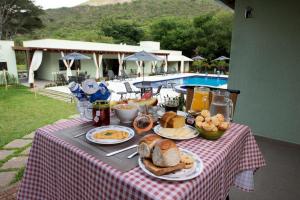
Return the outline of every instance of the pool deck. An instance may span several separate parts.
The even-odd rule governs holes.
[[[136,77],[138,78],[128,79],[124,80],[126,81],[122,81],[116,80],[108,81],[108,88],[113,91],[112,95],[111,96],[111,100],[115,100],[116,101],[120,99],[120,95],[117,94],[117,92],[124,92],[126,91],[125,87],[123,83],[125,82],[129,82],[134,90],[140,90],[132,84],[143,81],[143,77]],[[193,73],[184,73],[180,74],[172,74],[153,76],[146,76],[144,77],[144,81],[160,81],[165,80],[174,79],[192,76],[197,76],[197,75],[201,76],[216,77],[228,78],[228,76],[226,75],[215,75],[211,74],[205,75],[207,74]],[[170,97],[175,97],[179,95],[180,94],[173,89],[171,88],[162,88],[160,93],[161,93],[160,97],[158,98],[159,102],[161,102],[163,97],[168,95]],[[71,93],[68,88],[67,86],[58,86],[54,87],[50,87],[45,89],[61,92],[68,94],[70,94]],[[127,98],[135,98],[134,94],[130,95],[128,95]],[[225,85],[220,86],[220,88],[227,88],[227,84]],[[176,88],[179,85],[175,85]],[[154,91],[155,93],[155,88]]]

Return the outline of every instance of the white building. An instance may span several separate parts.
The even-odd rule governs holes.
[[[0,73],[2,73],[4,68],[9,74],[10,74],[15,76],[16,78],[18,77],[16,61],[15,51],[13,50],[14,44],[14,42],[10,41],[0,41]]]
[[[145,63],[145,75],[151,74],[155,63],[157,67],[163,67],[169,69],[175,70],[179,73],[187,72],[189,69],[189,63],[192,59],[183,56],[181,51],[165,50],[160,50],[160,42],[146,41],[141,41],[139,46],[120,44],[113,44],[64,40],[48,39],[39,40],[23,41],[23,47],[14,47],[14,50],[19,51],[26,51],[30,63],[29,66],[31,74],[34,74],[34,79],[53,80],[56,73],[69,74],[75,75],[78,69],[82,72],[87,72],[92,78],[96,78],[105,76],[108,70],[112,70],[116,75],[120,74],[120,69],[124,69],[127,74],[139,72],[140,70],[137,63],[133,62],[123,62],[124,57],[143,50],[147,52],[152,53],[161,57],[168,61],[166,67],[164,62],[153,63],[151,62]],[[64,62],[60,60],[62,56],[74,52],[84,54],[92,58],[90,60],[72,61],[69,63]],[[68,65],[73,62],[71,67]]]

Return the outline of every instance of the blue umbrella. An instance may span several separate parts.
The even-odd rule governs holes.
[[[132,55],[128,56],[123,59],[126,61],[161,61],[164,59],[162,58],[161,58],[153,54],[143,51],[139,52],[138,52]]]
[[[84,60],[91,59],[91,58],[82,54],[74,52],[75,53],[71,53],[61,58],[61,60]]]
[[[128,56],[123,59],[126,61],[163,61],[164,59],[153,54],[143,51],[135,53],[132,55]],[[143,81],[144,79],[144,67],[145,67],[143,62]]]
[[[223,56],[221,56],[213,60],[216,61],[229,60],[230,60],[230,58]]]
[[[202,60],[206,59],[205,58],[199,55],[197,56],[196,56],[192,58],[194,61]]]

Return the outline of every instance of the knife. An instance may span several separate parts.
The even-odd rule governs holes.
[[[138,153],[139,152],[134,152],[134,153],[128,156],[127,158],[130,159],[137,155]]]
[[[136,144],[131,146],[130,146],[123,149],[118,150],[110,153],[106,154],[107,157],[120,153],[126,151],[130,149],[135,148],[139,145]]]

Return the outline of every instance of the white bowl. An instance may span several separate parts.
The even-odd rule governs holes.
[[[137,117],[138,113],[138,107],[136,105],[120,104],[115,106],[114,107],[116,116],[119,118],[121,123],[129,123],[133,122],[133,120]],[[130,109],[124,109],[124,107],[130,107]]]

